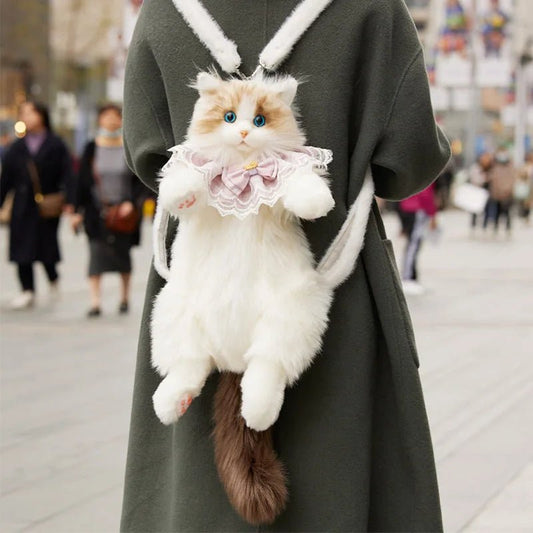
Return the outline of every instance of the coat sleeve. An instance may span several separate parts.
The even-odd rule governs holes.
[[[377,195],[388,200],[400,200],[416,193],[428,186],[440,173],[450,159],[450,146],[444,134],[435,122],[430,99],[429,86],[422,50],[420,50],[406,69],[399,83],[385,127],[372,155],[371,164]]]
[[[167,99],[160,71],[147,39],[143,32],[148,22],[143,20],[146,16],[146,8],[143,6],[129,50],[125,77],[124,100],[124,117],[123,122],[126,157],[129,166],[133,173],[141,179],[145,185],[155,191],[157,190],[157,173],[168,159],[170,153],[166,151],[174,145]]]

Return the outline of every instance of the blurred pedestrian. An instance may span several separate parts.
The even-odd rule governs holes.
[[[13,124],[6,121],[0,121],[0,174],[1,176],[2,165],[4,156],[10,144],[13,142],[14,132]],[[3,199],[0,205],[0,225],[9,225],[11,218],[12,207],[14,194],[12,189]]]
[[[450,193],[453,183],[456,171],[456,162],[453,156],[448,162],[448,163],[435,182],[435,198],[439,209],[444,210],[448,208],[450,197]]]
[[[509,237],[512,229],[511,216],[511,210],[514,198],[514,188],[516,176],[516,170],[511,161],[509,153],[506,149],[499,149],[494,158],[494,162],[487,174],[488,184],[490,196],[485,215],[483,225],[484,230],[488,227],[489,220],[492,220],[494,225],[494,233],[496,236],[499,226],[499,221],[502,216],[506,218],[506,230]]]
[[[71,180],[71,158],[65,143],[52,131],[48,109],[42,104],[32,101],[22,104],[20,111],[20,120],[26,125],[26,133],[24,137],[15,141],[4,154],[0,184],[0,206],[9,192],[13,190],[14,194],[10,225],[9,259],[17,264],[22,293],[11,302],[12,309],[22,309],[30,307],[34,304],[35,285],[33,263],[37,261],[42,263],[49,281],[52,295],[57,295],[59,277],[56,266],[60,259],[60,253],[57,235],[60,215],[64,204],[65,192]]]
[[[468,172],[468,181],[473,185],[488,190],[489,187],[488,174],[493,165],[493,155],[487,151],[480,154],[474,164],[470,168]],[[477,221],[478,213],[472,213],[471,222],[471,227],[473,233],[477,225]],[[485,219],[487,216],[488,202],[485,208]]]
[[[435,182],[422,191],[400,202],[398,211],[402,227],[402,232],[407,238],[402,267],[402,282],[405,294],[422,294],[424,290],[423,286],[419,283],[418,256],[425,236],[428,229],[437,230],[436,216],[437,210],[435,195]]]
[[[530,217],[531,209],[533,202],[533,151],[530,151],[526,157],[526,161],[517,178],[514,189],[514,197],[517,202],[519,215],[528,225]]]
[[[139,223],[144,191],[143,186],[126,165],[122,136],[122,112],[119,106],[109,104],[100,108],[98,114],[98,131],[95,139],[86,145],[80,163],[75,196],[75,212],[71,218],[71,225],[76,232],[82,222],[89,240],[89,265],[88,270],[90,294],[90,308],[87,314],[89,318],[101,316],[101,277],[104,272],[116,272],[120,274],[121,286],[119,313],[124,314],[128,312],[131,273],[132,269],[130,250],[132,246],[139,243],[140,233]],[[111,214],[119,225],[115,227],[109,224]],[[127,227],[120,227],[120,221],[125,222]]]

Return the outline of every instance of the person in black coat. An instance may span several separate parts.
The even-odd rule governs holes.
[[[82,221],[89,240],[89,281],[91,306],[88,312],[88,317],[96,317],[101,315],[101,277],[104,272],[118,272],[121,277],[121,297],[119,308],[121,315],[129,310],[129,293],[131,273],[130,248],[140,242],[140,224],[132,234],[108,230],[105,223],[105,211],[112,205],[118,205],[121,213],[126,215],[135,209],[140,213],[147,190],[133,173],[127,168],[122,140],[122,113],[120,107],[111,104],[101,107],[98,114],[98,123],[99,129],[95,139],[87,144],[82,155],[74,196],[74,213],[71,219],[72,226],[76,231]]]
[[[43,105],[35,102],[26,102],[21,106],[20,119],[26,124],[26,135],[12,144],[4,154],[0,184],[0,205],[2,205],[8,193],[14,191],[13,205],[10,226],[9,259],[18,265],[18,274],[23,292],[13,300],[11,306],[15,309],[23,309],[33,306],[35,289],[33,263],[37,261],[43,263],[53,294],[58,290],[58,274],[56,266],[60,259],[59,245],[57,236],[59,217],[43,218],[40,214],[35,200],[36,192],[30,169],[34,168],[43,195],[65,191],[69,188],[72,174],[71,158],[68,150],[62,139],[52,132],[47,108]]]

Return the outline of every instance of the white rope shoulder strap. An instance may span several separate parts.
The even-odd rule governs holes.
[[[241,62],[236,43],[227,38],[218,24],[199,0],[173,0],[174,5],[197,36],[210,52],[224,71],[230,74],[237,72]],[[264,48],[259,57],[259,65],[266,70],[275,70],[290,53],[296,43],[321,13],[333,0],[302,0],[285,21],[271,40]]]
[[[317,270],[331,288],[335,288],[348,278],[355,268],[356,262],[364,243],[364,237],[374,195],[374,187],[372,177],[368,171],[360,192],[350,209],[344,224],[317,266]],[[236,44],[229,39],[199,0],[172,0],[175,6],[186,22],[226,73],[243,75],[238,71],[241,61]],[[333,0],[302,0],[295,8],[260,54],[258,69],[264,69],[268,71],[275,71],[289,55],[295,45],[320,14]],[[154,265],[157,271],[164,279],[168,279],[169,271],[167,263],[166,238],[169,221],[169,213],[158,208],[154,222]]]

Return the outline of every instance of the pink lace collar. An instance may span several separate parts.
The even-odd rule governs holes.
[[[224,167],[215,161],[207,159],[186,143],[170,148],[172,155],[165,168],[165,170],[177,162],[183,163],[201,172],[206,180],[208,191],[207,204],[217,209],[222,216],[233,215],[240,219],[252,214],[257,214],[261,205],[273,206],[282,195],[284,186],[288,178],[297,169],[310,164],[325,169],[332,158],[332,154],[330,150],[307,146],[295,151],[287,151],[255,161],[250,161],[243,165],[233,165]]]

